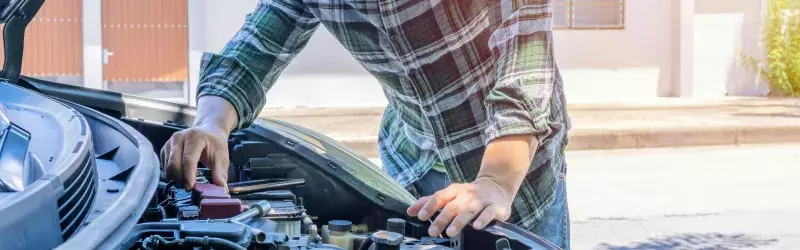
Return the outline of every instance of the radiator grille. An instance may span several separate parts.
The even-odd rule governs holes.
[[[98,183],[96,170],[94,164],[93,154],[90,149],[85,156],[78,169],[64,182],[65,192],[58,200],[60,223],[62,231],[62,236],[64,240],[68,239],[81,225],[92,208],[96,195]]]

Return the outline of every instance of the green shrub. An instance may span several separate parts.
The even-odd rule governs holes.
[[[771,89],[771,94],[782,96],[800,97],[800,0],[770,0],[764,29],[763,30],[762,44],[766,53],[763,60],[758,60],[751,56],[744,56],[744,62],[759,72],[763,77],[769,81]]]

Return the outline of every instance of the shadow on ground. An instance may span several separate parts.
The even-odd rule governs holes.
[[[730,234],[709,233],[705,234],[682,234],[652,238],[642,242],[636,242],[629,245],[612,245],[607,243],[603,243],[597,246],[596,249],[605,250],[661,250],[684,249],[749,249],[767,246],[776,243],[778,239],[767,239],[752,235],[740,234]]]

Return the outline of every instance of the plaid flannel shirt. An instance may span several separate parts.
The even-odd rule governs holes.
[[[443,164],[453,182],[468,182],[477,177],[486,144],[501,136],[524,134],[535,135],[540,143],[529,171],[513,203],[512,215],[509,221],[530,229],[553,202],[555,182],[564,161],[563,151],[566,144],[569,120],[566,114],[562,80],[553,58],[552,37],[552,8],[547,0],[262,0],[233,39],[217,54],[204,54],[198,96],[214,95],[227,99],[237,110],[240,128],[249,126],[258,115],[265,102],[265,95],[285,67],[302,49],[320,24],[326,27],[340,42],[381,84],[388,100],[379,135],[379,149],[384,168],[399,184],[408,187],[436,164]]]

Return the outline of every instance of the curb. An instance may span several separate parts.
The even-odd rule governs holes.
[[[570,131],[570,137],[567,150],[597,150],[620,149],[637,149],[667,147],[703,146],[722,145],[734,145],[768,143],[781,143],[800,142],[800,125],[792,126],[756,126],[736,127],[732,126],[724,127],[701,127],[689,129],[666,129],[610,131]],[[368,158],[378,158],[377,137],[352,139],[343,138],[337,140]]]

